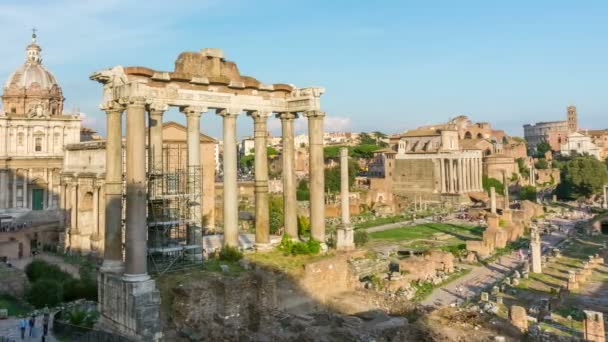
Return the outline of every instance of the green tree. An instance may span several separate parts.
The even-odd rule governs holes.
[[[308,201],[310,198],[310,194],[308,182],[306,179],[302,179],[298,184],[296,191],[296,196],[298,201]]]
[[[377,143],[376,139],[369,135],[368,133],[362,132],[359,136],[359,145],[377,145]]]
[[[279,154],[279,151],[273,147],[272,146],[268,146],[267,149],[267,154],[268,158],[272,158]]]
[[[546,152],[551,151],[551,147],[549,143],[545,141],[543,141],[536,145],[536,155],[539,157],[544,157],[546,153]]]
[[[565,199],[576,199],[582,197],[588,198],[594,194],[601,193],[604,185],[608,182],[608,171],[605,164],[593,157],[587,156],[579,156],[565,163],[561,170],[561,181],[556,190],[558,197]]]
[[[246,155],[241,157],[239,162],[242,169],[249,169],[253,168],[254,162],[254,154],[249,154],[251,155]]]
[[[271,234],[276,234],[279,229],[284,226],[284,221],[283,200],[282,196],[270,196],[269,203],[269,226]]]
[[[49,279],[41,278],[33,283],[33,285],[26,291],[26,300],[36,308],[53,307],[62,302],[63,298],[63,291],[62,284],[58,281],[54,279]]]
[[[330,146],[324,147],[324,158],[327,159],[335,159],[339,158],[340,154],[340,149],[347,146],[335,145],[337,146]],[[349,151],[349,155],[352,155],[352,148],[348,147]]]
[[[547,160],[545,158],[541,158],[536,162],[535,163],[535,168],[538,169],[547,169],[549,168],[549,164]]]
[[[489,193],[491,187],[494,187],[497,194],[501,194],[504,193],[504,186],[502,182],[494,178],[491,178],[484,175],[482,179],[483,189],[487,192]]]
[[[362,144],[353,148],[352,153],[352,157],[357,158],[369,159],[373,157],[373,153],[381,148],[380,146],[373,144]]]
[[[520,189],[519,195],[519,199],[522,200],[536,201],[537,197],[537,191],[536,187],[532,186],[525,186]]]
[[[332,192],[339,192],[341,182],[340,167],[339,165],[332,168],[325,169],[325,191]],[[356,175],[358,166],[355,160],[349,160],[349,189],[354,182]]]

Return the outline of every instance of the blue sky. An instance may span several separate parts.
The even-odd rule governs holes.
[[[0,32],[4,33],[0,57],[0,80],[4,81],[23,61],[31,27],[37,27],[45,65],[58,77],[67,99],[66,110],[77,107],[87,115],[86,124],[105,134],[105,117],[97,108],[101,95],[101,86],[87,79],[91,72],[116,65],[139,65],[169,71],[180,51],[195,51],[205,47],[222,48],[227,58],[236,62],[242,74],[253,76],[266,83],[290,83],[300,86],[318,85],[327,88],[321,102],[328,116],[328,129],[397,132],[464,114],[476,121],[488,121],[512,134],[521,135],[523,123],[564,119],[567,105],[573,104],[578,107],[581,126],[585,128],[608,128],[608,1],[430,1],[255,0],[176,0],[170,1],[88,0],[0,0]],[[221,120],[213,114],[205,114],[200,127],[204,132],[219,137]],[[240,136],[252,131],[251,119],[243,116],[238,122]],[[186,122],[179,113],[169,113],[167,119]],[[269,126],[277,133],[278,123],[273,120]],[[298,128],[303,129],[306,120],[301,119]]]

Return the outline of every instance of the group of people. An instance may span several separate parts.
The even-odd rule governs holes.
[[[0,226],[0,232],[16,232],[28,227],[29,227],[30,223],[24,222],[20,223],[12,222],[3,222]]]
[[[25,316],[20,319],[19,323],[19,327],[21,335],[21,339],[25,341],[26,335],[32,338],[36,337],[36,320],[37,318],[35,314],[32,314],[29,318]],[[45,341],[48,334],[48,330],[50,318],[50,314],[48,310],[49,309],[45,309],[42,319],[42,329],[41,341]]]

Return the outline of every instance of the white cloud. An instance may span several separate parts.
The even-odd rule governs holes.
[[[352,129],[352,122],[351,118],[347,117],[342,117],[326,116],[324,124],[325,127],[325,131],[330,132],[350,132]]]

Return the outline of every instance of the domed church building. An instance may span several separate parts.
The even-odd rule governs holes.
[[[31,43],[26,48],[25,63],[13,72],[4,85],[0,110],[0,209],[44,210],[60,208],[60,177],[65,145],[80,142],[81,116],[63,113],[64,99],[61,88],[54,75],[42,65],[41,49],[34,32]]]

